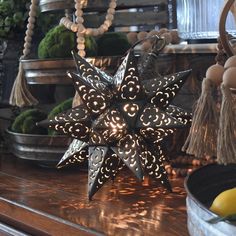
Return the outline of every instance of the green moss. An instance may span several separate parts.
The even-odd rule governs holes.
[[[38,56],[40,59],[53,58],[66,58],[71,57],[71,51],[75,48],[76,42],[75,38],[75,34],[71,31],[67,29],[62,25],[60,25],[51,29],[45,36],[41,41],[38,48]],[[96,56],[97,54],[97,44],[95,39],[91,36],[86,36],[85,39],[85,45],[86,55],[89,56]]]
[[[101,56],[108,56],[123,55],[130,47],[131,46],[128,41],[126,34],[119,32],[114,32],[110,33],[107,33],[103,35],[97,40],[98,50],[98,55]]]
[[[47,115],[43,112],[37,109],[29,109],[20,113],[15,119],[11,127],[11,129],[12,131],[17,133],[32,134],[46,134],[47,132],[47,130],[43,128],[39,127],[36,126],[36,123],[45,119],[46,119]]]
[[[90,36],[86,36],[85,39],[85,45],[86,57],[90,57],[98,55],[97,54],[97,43],[94,37]]]
[[[37,126],[36,124],[39,120],[38,121],[35,117],[29,116],[30,117],[26,117],[23,123],[22,128],[22,133],[27,134],[45,134],[46,136],[47,132],[47,129]]]
[[[48,115],[48,119],[52,119],[53,118],[60,113],[72,108],[72,103],[73,99],[71,98],[66,100],[54,107]],[[57,135],[58,133],[56,131],[49,129],[48,132],[49,135]]]
[[[66,58],[71,57],[71,50],[73,50],[75,46],[75,34],[69,30],[64,27],[62,24],[51,29],[45,36],[40,43],[38,49],[38,56],[40,59],[51,58]]]

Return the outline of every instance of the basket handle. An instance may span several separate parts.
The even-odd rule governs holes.
[[[227,0],[225,3],[220,16],[219,27],[219,33],[222,45],[225,51],[229,57],[234,55],[235,54],[234,50],[230,44],[228,39],[228,35],[225,28],[227,16],[229,11],[230,11],[231,7],[233,4],[235,0]]]

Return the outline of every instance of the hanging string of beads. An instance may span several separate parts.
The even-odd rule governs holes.
[[[214,157],[206,156],[205,157],[200,159],[196,157],[189,155],[179,155],[174,159],[164,165],[167,173],[169,174],[167,175],[178,177],[184,177],[186,176],[195,169],[199,168],[201,166],[216,163],[216,159]]]
[[[128,40],[131,45],[132,45],[137,42],[137,41],[142,40],[148,37],[156,36],[161,37],[165,39],[167,45],[170,44],[179,44],[180,40],[177,30],[169,30],[166,28],[162,28],[158,30],[152,30],[149,32],[142,31],[138,32],[129,32],[127,35]],[[141,46],[141,52],[147,53],[152,47],[153,43],[153,38],[151,41],[151,39],[143,42]]]
[[[76,18],[74,23],[69,18],[65,17],[61,18],[60,24],[62,24],[67,28],[74,32],[76,32],[77,38],[77,44],[78,54],[83,57],[85,56],[85,35],[97,36],[100,35],[104,34],[112,24],[114,17],[116,5],[117,5],[116,0],[111,0],[109,4],[109,7],[106,14],[104,22],[97,28],[86,28],[83,23],[84,23],[83,12],[83,2],[80,0],[75,0],[75,14]]]
[[[28,20],[27,28],[24,40],[24,45],[23,54],[20,59],[19,70],[15,81],[11,92],[10,101],[9,101],[11,105],[15,105],[20,107],[25,106],[30,106],[38,103],[37,98],[36,100],[30,92],[28,88],[26,80],[24,76],[24,73],[21,61],[21,59],[24,59],[30,53],[32,38],[34,32],[35,20],[37,12],[38,4],[38,0],[31,0],[31,2]]]

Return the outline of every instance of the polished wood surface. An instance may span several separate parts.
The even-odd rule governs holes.
[[[36,235],[127,235],[142,235],[183,236],[188,235],[186,224],[186,215],[185,200],[186,194],[183,187],[183,179],[171,179],[173,189],[173,193],[168,193],[154,183],[149,181],[145,181],[141,183],[136,180],[129,171],[124,171],[119,175],[114,183],[108,182],[94,197],[92,201],[88,201],[87,194],[87,171],[73,168],[61,170],[40,167],[34,164],[20,160],[10,155],[6,155],[0,154],[0,221],[5,224],[12,226],[18,230]]]

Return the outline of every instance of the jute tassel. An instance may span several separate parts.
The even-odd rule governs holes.
[[[216,89],[216,85],[212,80],[205,78],[202,83],[202,90],[201,95],[196,103],[196,105],[193,113],[192,124],[190,129],[189,134],[183,147],[182,146],[182,150],[189,154],[193,155],[197,157],[203,157],[207,155],[212,156],[216,156],[217,129],[218,125],[218,113],[216,103],[212,94],[214,89]]]
[[[222,95],[222,102],[220,116],[219,124],[219,128],[217,144],[217,162],[221,164],[225,164],[236,163],[236,113],[234,109],[234,103],[232,95],[229,87],[223,83],[222,83],[221,87]]]
[[[31,0],[31,2],[29,14],[27,27],[24,46],[23,55],[20,59],[19,66],[19,70],[12,89],[9,102],[12,105],[20,107],[27,106],[29,106],[37,104],[38,102],[29,91],[27,83],[25,77],[23,67],[21,61],[21,59],[24,59],[30,52],[32,38],[34,25],[35,22],[36,12],[38,4],[38,0]]]

